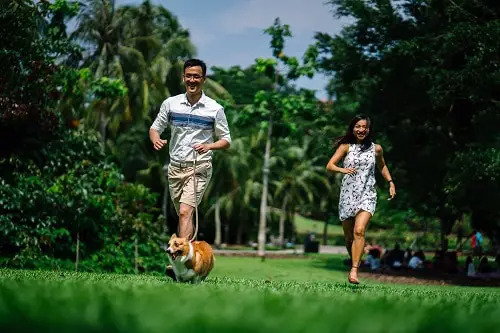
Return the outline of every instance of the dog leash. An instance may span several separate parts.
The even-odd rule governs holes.
[[[198,217],[197,190],[196,173],[196,169],[197,151],[193,149],[193,176],[192,174],[193,180],[194,193],[195,215],[195,231],[193,234],[193,236],[189,242],[193,242],[196,239],[198,230]]]

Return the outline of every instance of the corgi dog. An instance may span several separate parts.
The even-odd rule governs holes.
[[[205,280],[213,268],[215,263],[215,259],[212,248],[206,241],[194,241],[190,242],[185,238],[178,237],[174,232],[169,241],[167,250],[168,258],[173,270],[175,277],[178,282],[189,282],[197,284],[198,283]]]

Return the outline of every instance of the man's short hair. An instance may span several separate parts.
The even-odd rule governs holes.
[[[202,70],[202,74],[204,78],[206,75],[206,65],[202,60],[196,59],[189,59],[185,61],[183,71],[185,72],[187,68],[191,67],[200,66]]]

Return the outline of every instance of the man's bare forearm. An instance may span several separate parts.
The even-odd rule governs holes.
[[[224,139],[221,139],[213,143],[208,145],[211,150],[219,150],[226,149],[230,147],[230,145],[228,141]]]
[[[149,137],[151,141],[152,142],[154,143],[156,141],[160,138],[160,135],[155,129],[151,128],[149,130]]]

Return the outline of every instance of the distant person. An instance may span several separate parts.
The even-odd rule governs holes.
[[[478,266],[478,272],[482,274],[484,274],[489,273],[493,271],[491,266],[489,264],[488,258],[485,256],[483,256],[480,261],[480,262]]]
[[[402,267],[403,266],[405,253],[402,249],[401,251],[400,244],[396,243],[395,247],[391,252],[390,261],[391,259],[391,266],[394,268],[398,269]]]
[[[415,253],[411,258],[408,263],[408,267],[415,270],[420,269],[422,269],[424,266],[425,255],[424,255],[423,251],[420,250],[416,252]]]
[[[474,230],[472,234],[471,241],[471,245],[473,252],[473,256],[476,257],[481,257],[482,255],[482,247],[483,239],[482,235],[479,231],[475,230]]]
[[[465,266],[465,270],[468,277],[472,277],[475,276],[475,268],[472,257],[470,256],[468,256],[466,260]]]
[[[192,218],[194,209],[201,201],[212,176],[212,151],[229,148],[231,141],[230,131],[223,106],[204,94],[203,87],[206,77],[206,64],[197,58],[185,61],[182,76],[186,91],[185,93],[169,97],[163,101],[158,114],[149,131],[149,136],[155,150],[161,150],[168,142],[159,137],[169,124],[171,128],[171,134],[169,150],[170,161],[167,172],[170,195],[179,219],[178,236],[190,239],[193,235],[193,227]],[[193,171],[196,161],[196,192],[195,194]],[[172,267],[167,265],[167,275],[172,276]],[[214,143],[214,136],[218,139]]]
[[[358,115],[351,120],[345,135],[335,139],[336,150],[327,165],[327,170],[344,174],[342,181],[339,204],[339,217],[343,225],[346,248],[352,260],[352,264],[348,279],[349,283],[359,284],[358,275],[358,270],[364,250],[364,238],[366,227],[375,211],[377,199],[377,195],[375,187],[375,171],[376,165],[382,175],[389,184],[389,191],[390,199],[394,198],[396,194],[395,186],[385,162],[382,147],[372,141],[372,124],[370,119],[363,115]],[[343,158],[343,167],[336,166]]]
[[[381,265],[381,259],[380,261],[381,253],[377,248],[374,248],[369,250],[367,256],[366,263],[370,268],[373,271],[380,269]]]

